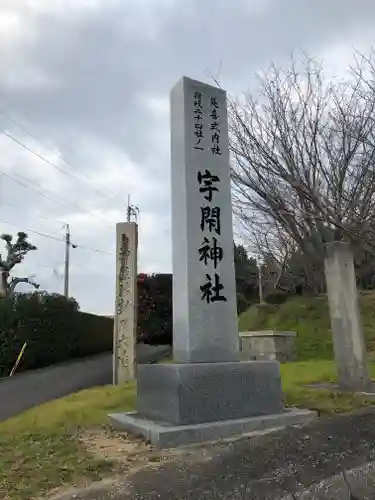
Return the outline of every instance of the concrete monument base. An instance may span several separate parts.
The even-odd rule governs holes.
[[[275,361],[247,361],[243,362],[232,362],[144,365],[140,365],[137,374],[137,411],[151,420],[159,420],[178,425],[187,425],[221,420],[245,418],[255,416],[279,413],[283,411],[283,395],[281,386],[280,369],[279,363]]]
[[[285,409],[282,413],[237,419],[230,419],[222,421],[216,421],[205,423],[186,425],[176,425],[160,421],[150,420],[137,413],[128,413],[110,414],[109,418],[113,426],[119,430],[126,431],[133,434],[142,436],[154,446],[159,449],[164,448],[170,448],[197,443],[208,442],[231,438],[236,438],[248,434],[294,425],[298,425],[307,423],[316,417],[316,413],[310,410],[294,409]]]
[[[197,442],[219,440],[269,428],[286,426],[305,422],[314,418],[315,412],[295,409],[290,410],[284,409],[279,363],[275,361],[251,361],[245,362],[196,363],[180,364],[139,365],[137,376],[137,413],[113,414],[109,416],[112,423],[117,427],[132,433],[142,435],[154,445],[160,448],[173,447]]]

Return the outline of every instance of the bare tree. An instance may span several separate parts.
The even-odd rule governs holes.
[[[0,253],[0,297],[12,296],[16,287],[20,283],[27,283],[37,289],[39,288],[39,285],[35,283],[26,277],[16,277],[10,278],[10,273],[16,265],[22,262],[27,254],[31,251],[36,250],[36,247],[29,242],[27,234],[23,232],[19,232],[16,242],[13,243],[13,237],[8,234],[3,234],[0,238],[5,242],[6,254],[4,258]]]
[[[250,252],[261,257],[260,261],[268,262],[268,266],[262,266],[262,273],[265,297],[279,288],[281,282],[287,273],[287,264],[290,257],[296,249],[296,245],[275,223],[267,224],[263,219],[259,220],[258,214],[253,212],[250,219],[247,214],[243,213],[239,221],[240,234]]]
[[[363,78],[363,59],[346,81],[326,85],[322,67],[306,56],[299,66],[293,59],[289,70],[283,71],[273,65],[260,79],[260,93],[257,101],[250,95],[229,103],[230,127],[230,142],[236,214],[247,228],[257,227],[258,240],[263,238],[262,245],[299,249],[305,258],[305,270],[314,291],[319,291],[323,282],[323,242],[340,239],[348,239],[357,245],[375,248],[375,132],[374,123],[375,99],[368,98],[369,82]]]

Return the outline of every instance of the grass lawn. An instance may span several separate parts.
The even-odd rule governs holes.
[[[133,383],[120,387],[110,386],[82,391],[74,395],[39,406],[0,424],[0,497],[9,500],[30,500],[39,496],[44,492],[63,485],[77,484],[86,481],[98,480],[111,475],[116,471],[116,463],[110,459],[91,454],[81,443],[77,437],[83,432],[107,427],[107,414],[112,411],[133,409],[135,401],[135,387]],[[350,394],[332,394],[324,390],[307,389],[302,385],[314,382],[331,381],[335,379],[334,362],[326,360],[303,361],[281,365],[283,385],[287,405],[315,409],[324,414],[349,411],[375,402],[368,399]]]
[[[333,361],[327,360],[310,360],[283,364],[282,363],[281,368],[282,383],[285,397],[285,402],[286,406],[295,406],[302,408],[317,410],[320,415],[347,412],[367,406],[375,404],[375,399],[349,393],[332,392],[327,390],[307,388],[305,385],[320,382],[333,382],[337,380],[335,365]],[[375,364],[369,365],[372,378],[375,379]]]
[[[32,409],[4,422],[0,422],[0,498],[15,500],[29,500],[46,491],[64,484],[73,484],[84,478],[95,480],[108,475],[114,465],[110,461],[98,458],[86,452],[76,438],[82,430],[103,426],[106,422],[107,414],[113,410],[131,410],[134,406],[134,383],[123,387],[108,387],[86,390]]]

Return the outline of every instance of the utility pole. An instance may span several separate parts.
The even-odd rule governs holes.
[[[131,212],[130,197],[130,193],[128,196],[127,214],[127,222],[130,223],[131,217]]]
[[[64,283],[64,295],[68,300],[69,294],[69,277],[70,255],[70,247],[71,243],[70,238],[70,229],[69,224],[66,225],[65,246],[65,262]]]
[[[262,272],[262,262],[260,256],[258,259],[258,279],[259,297],[259,302],[262,303],[263,303],[263,291]]]
[[[135,221],[137,221],[139,213],[139,207],[130,204],[130,195],[128,195],[127,217],[127,222],[130,223],[131,221],[132,216],[134,217]]]

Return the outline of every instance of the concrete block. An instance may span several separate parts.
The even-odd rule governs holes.
[[[219,420],[246,418],[255,415],[263,415],[279,413],[283,412],[283,397],[281,383],[279,362],[274,361],[203,363],[180,364],[140,365],[138,371],[137,394],[137,409],[139,413],[150,419],[160,420],[176,424],[194,424]]]
[[[141,435],[154,446],[158,448],[169,448],[197,443],[215,441],[243,436],[269,429],[282,428],[288,426],[306,424],[316,417],[316,413],[310,410],[298,409],[286,409],[281,413],[273,415],[256,416],[238,419],[186,425],[174,425],[169,423],[152,420],[145,418],[138,413],[122,413],[109,415],[110,422],[117,429],[129,432],[135,435]]]
[[[295,358],[294,340],[297,332],[287,331],[264,330],[262,331],[248,331],[239,333],[241,356],[241,360],[276,360],[282,363],[285,362],[294,360]]]

